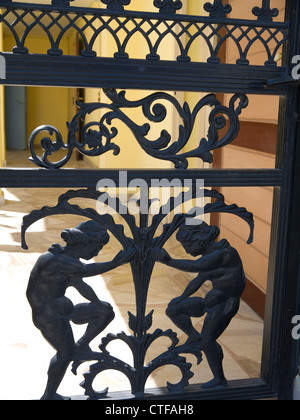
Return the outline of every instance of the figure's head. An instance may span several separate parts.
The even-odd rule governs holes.
[[[66,242],[67,245],[75,247],[79,250],[80,258],[87,260],[89,260],[98,255],[101,250],[109,241],[109,236],[106,229],[103,228],[98,222],[94,221],[86,221],[71,229],[65,229],[61,234],[62,239]]]
[[[179,230],[176,237],[178,241],[182,244],[187,253],[195,257],[199,255],[203,254],[206,248],[209,243],[214,241],[219,236],[220,232],[219,228],[216,226],[211,226],[204,222],[200,223],[202,224],[196,225],[183,225]]]

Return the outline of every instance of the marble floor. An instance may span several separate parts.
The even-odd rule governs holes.
[[[4,189],[5,202],[0,206],[0,294],[1,298],[0,317],[2,322],[1,333],[0,400],[28,400],[41,398],[46,381],[48,365],[54,352],[32,323],[30,308],[26,299],[25,293],[30,272],[38,257],[47,250],[53,242],[63,243],[59,235],[64,228],[75,226],[83,220],[74,216],[53,216],[38,222],[29,229],[27,238],[29,251],[22,250],[20,243],[20,229],[23,217],[34,209],[39,209],[45,205],[55,205],[58,197],[64,190],[53,189],[41,190]],[[224,350],[224,370],[228,380],[259,377],[263,331],[263,321],[242,300],[239,312],[223,335],[218,340]],[[128,324],[128,311],[135,313],[135,296],[129,264],[102,275],[88,280],[100,298],[111,303],[116,313],[115,319],[92,345],[96,351],[102,337],[110,333],[116,334],[122,331],[131,334]],[[165,314],[165,310],[170,300],[181,294],[193,276],[157,263],[150,283],[147,313],[154,309],[153,322],[150,332],[158,328],[165,330],[170,328],[177,333],[181,343],[185,342],[186,336],[176,328]],[[96,388],[100,390],[109,386],[110,392],[130,389],[126,376],[113,371],[106,371],[97,378]],[[82,374],[87,370],[87,365],[82,365],[76,377],[68,371],[58,391],[64,395],[79,395],[84,392],[79,385],[83,378]],[[166,385],[166,381],[174,382],[181,378],[177,368],[165,367],[154,372],[147,382],[147,389]],[[190,384],[206,382],[212,378],[211,373],[204,356],[203,362],[197,367],[195,356],[188,356],[187,360],[193,364],[194,377],[190,380]],[[127,346],[119,341],[109,347],[110,353],[132,365],[132,355]],[[121,247],[113,237],[109,243],[94,261],[107,261],[114,257]],[[160,339],[150,347],[147,362],[165,351],[169,345],[169,340]],[[177,258],[185,258],[186,255],[175,239],[169,241],[167,248],[171,255]],[[8,153],[8,165],[28,166],[24,154]],[[68,295],[73,302],[82,301],[76,291],[70,289]],[[201,329],[203,319],[194,319],[194,327]],[[82,327],[74,326],[75,337],[82,335]],[[73,162],[74,166],[80,166],[81,162]],[[16,163],[19,158],[22,162]]]

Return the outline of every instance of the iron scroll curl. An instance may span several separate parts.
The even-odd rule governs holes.
[[[118,132],[117,128],[112,126],[113,120],[119,120],[129,128],[141,148],[151,157],[172,162],[176,169],[188,169],[188,158],[197,158],[209,163],[213,161],[212,151],[233,142],[239,131],[239,116],[244,108],[248,106],[248,97],[244,94],[235,94],[231,98],[228,106],[222,105],[215,94],[209,94],[199,100],[192,111],[186,101],[182,106],[175,97],[163,92],[158,92],[150,95],[141,100],[133,101],[127,99],[125,91],[118,92],[114,89],[102,89],[112,103],[77,103],[79,110],[71,122],[67,123],[68,129],[68,138],[66,143],[62,141],[62,136],[56,128],[44,125],[35,129],[29,139],[29,145],[32,156],[30,160],[38,166],[48,169],[60,169],[68,162],[72,155],[74,148],[84,155],[99,156],[111,150],[117,156],[120,152],[120,148],[115,142]],[[173,106],[178,114],[181,122],[178,128],[178,136],[174,140],[168,130],[162,129],[159,137],[151,141],[148,136],[152,124],[160,123],[167,118],[167,109],[165,104]],[[199,112],[206,107],[212,108],[209,117],[209,127],[207,135],[199,140],[199,144],[195,149],[185,152],[183,150],[190,140]],[[148,122],[140,125],[127,116],[126,109],[142,109],[144,116]],[[49,137],[43,137],[40,144],[45,153],[40,158],[34,150],[38,135],[46,131],[51,134],[55,133],[56,139],[53,143]],[[52,163],[48,157],[59,150],[67,150],[66,156],[58,162]],[[86,117],[97,111],[101,111],[102,115],[99,121],[84,123]],[[227,133],[219,135],[221,131],[228,124]],[[77,135],[81,129],[81,141],[79,143]],[[80,128],[82,120],[84,125]]]

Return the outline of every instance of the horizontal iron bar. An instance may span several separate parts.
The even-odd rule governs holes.
[[[73,6],[53,6],[45,4],[40,4],[12,2],[6,2],[2,0],[1,5],[3,8],[19,10],[44,11],[55,13],[56,12],[66,12],[71,15],[72,14],[90,15],[97,16],[115,16],[122,17],[147,18],[159,20],[166,20],[167,17],[169,21],[191,22],[195,22],[211,24],[218,24],[237,25],[244,26],[276,28],[289,29],[289,22],[277,22],[263,21],[255,19],[218,18],[214,18],[207,16],[203,16],[179,14],[170,14],[167,16],[158,12],[160,11],[155,12],[133,11],[125,9],[122,11],[115,11],[102,8],[83,7]]]
[[[0,79],[0,84],[7,85],[83,87],[127,89],[149,89],[169,91],[189,91],[262,94],[267,95],[285,95],[288,91],[288,87],[280,85],[271,89],[266,88],[267,80],[281,79],[287,77],[287,71],[285,67],[275,67],[253,66],[230,64],[186,63],[174,61],[165,61],[151,62],[147,60],[138,60],[134,59],[126,60],[111,58],[94,58],[67,56],[55,57],[46,55],[2,53],[6,60],[6,79]]]
[[[152,180],[159,180],[166,179],[170,181],[176,179],[183,180],[191,180],[204,179],[205,186],[210,187],[226,187],[224,186],[237,187],[272,186],[280,186],[282,181],[282,171],[278,169],[270,170],[263,169],[259,170],[222,170],[204,169],[201,170],[127,170],[127,177],[128,183],[134,179],[144,179],[150,187]],[[95,188],[99,180],[104,179],[108,179],[113,180],[117,188],[119,186],[120,172],[117,170],[75,170],[71,169],[57,170],[31,169],[0,169],[0,188]]]
[[[272,389],[260,378],[252,378],[254,379],[249,379],[228,381],[228,385],[222,389],[218,388],[207,389],[201,388],[200,384],[191,385],[181,394],[177,394],[176,397],[166,390],[162,389],[154,389],[147,390],[151,395],[151,390],[154,395],[145,396],[145,400],[150,399],[150,400],[165,399],[171,400],[175,398],[179,400],[244,400],[267,399],[276,399],[276,395]]]
[[[268,88],[273,88],[280,85],[283,86],[291,86],[289,85],[299,86],[300,84],[300,79],[295,79],[290,76],[291,77],[286,77],[282,79],[275,79],[267,81],[266,86]]]
[[[194,401],[209,400],[255,400],[278,399],[276,394],[261,378],[251,378],[249,379],[228,381],[228,385],[222,388],[218,387],[218,388],[207,389],[201,388],[200,384],[191,385],[185,389],[185,391],[181,393],[172,393],[165,388],[159,388],[147,389],[144,398],[143,397],[144,404],[152,404],[155,411],[155,403],[150,403],[150,401],[160,400],[161,401],[173,401],[178,403],[180,401],[189,400],[192,406]],[[108,393],[112,401],[120,400],[124,401],[129,400],[135,400],[135,397],[128,391]],[[71,399],[74,400],[84,400],[88,397],[76,396]],[[157,411],[158,413],[158,407],[156,407]]]

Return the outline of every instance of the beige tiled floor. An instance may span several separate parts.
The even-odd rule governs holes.
[[[47,250],[53,242],[61,242],[60,233],[65,227],[73,227],[82,220],[75,216],[51,217],[35,224],[28,232],[29,251],[22,251],[20,244],[20,227],[24,216],[34,209],[38,209],[45,205],[54,205],[62,191],[53,189],[43,190],[29,190],[11,189],[5,191],[5,204],[0,207],[0,294],[1,298],[0,315],[2,323],[1,334],[0,399],[15,400],[21,399],[26,400],[39,398],[42,394],[47,376],[48,363],[54,352],[31,322],[31,312],[25,296],[26,288],[30,272],[38,256]],[[224,351],[224,368],[228,380],[259,377],[262,341],[263,321],[242,301],[240,311],[219,341]],[[100,276],[88,280],[100,298],[111,303],[115,309],[116,317],[99,339],[93,342],[95,351],[101,340],[107,333],[130,332],[127,324],[128,318],[127,311],[135,312],[135,298],[131,275],[128,265]],[[177,332],[182,343],[187,338],[171,322],[165,315],[166,306],[171,299],[181,294],[191,275],[157,264],[150,285],[147,310],[154,309],[153,324],[150,331],[159,328],[166,330],[170,328]],[[101,374],[96,386],[99,390],[109,386],[111,392],[129,389],[128,380],[121,374],[109,371]],[[82,380],[82,373],[88,368],[84,364],[76,377],[69,371],[59,390],[63,395],[82,395],[82,388],[78,385]],[[147,383],[147,387],[165,386],[166,380],[179,379],[177,368],[162,368],[155,372]],[[187,359],[192,362],[194,375],[190,383],[202,383],[212,378],[205,359],[198,367],[193,355]],[[116,240],[112,239],[96,260],[100,261],[112,259],[120,248]],[[124,343],[110,346],[111,353],[132,364],[132,355]],[[157,355],[165,351],[169,344],[167,340],[160,340],[151,347],[147,362]],[[168,243],[168,251],[176,257],[185,256],[175,239]],[[79,298],[77,292],[69,291],[68,296],[76,303]],[[20,161],[18,166],[27,166],[24,155],[19,153]],[[14,154],[8,154],[8,164],[11,164]],[[201,320],[195,318],[195,325],[201,327]],[[80,336],[82,329],[75,330],[75,336]]]

